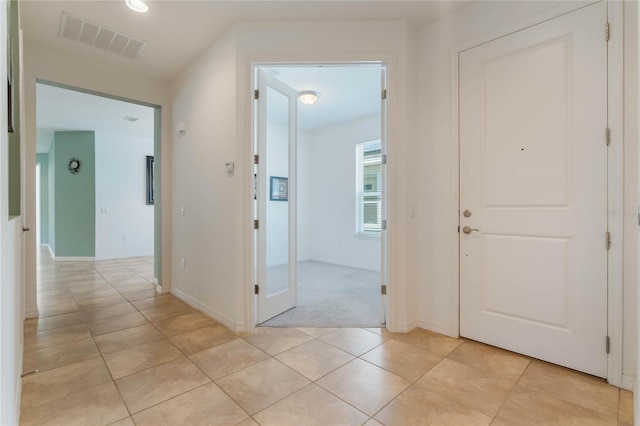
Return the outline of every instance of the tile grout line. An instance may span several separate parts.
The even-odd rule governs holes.
[[[170,342],[172,346],[176,348],[178,352],[200,371],[209,380],[206,384],[199,385],[191,389],[157,403],[135,413],[136,414],[144,411],[183,395],[193,390],[198,389],[211,383],[213,383],[229,398],[248,416],[244,421],[250,418],[257,423],[254,416],[268,409],[314,384],[339,400],[366,416],[369,420],[373,419],[391,404],[407,392],[407,390],[413,386],[431,371],[439,365],[446,359],[450,359],[450,355],[468,342],[463,341],[444,356],[441,357],[439,361],[423,374],[414,380],[408,379],[368,360],[362,358],[371,352],[379,348],[385,344],[393,340],[398,341],[391,336],[388,337],[384,335],[380,336],[383,340],[375,346],[369,349],[360,355],[356,356],[328,342],[321,339],[323,337],[341,329],[333,331],[317,337],[304,332],[293,327],[288,327],[288,329],[294,329],[310,337],[310,339],[272,355],[264,351],[250,341],[238,334],[234,336],[267,355],[266,359],[255,362],[239,370],[230,373],[215,380],[208,376],[200,366],[193,361],[190,357],[199,353],[213,348],[218,347],[231,342],[225,342],[192,354],[188,355],[184,352],[171,340],[170,336],[165,335],[156,324],[162,321],[157,321],[153,322],[148,319],[137,306],[123,296],[134,309],[137,312],[143,316],[148,324],[152,325],[154,329],[158,331],[162,337]],[[354,361],[356,359],[363,361],[370,365],[377,367],[384,371],[407,380],[410,384],[404,389],[372,415],[370,416],[332,392],[328,389],[326,389],[317,383],[319,381],[330,374]],[[216,380],[220,380],[231,375],[269,359],[273,359],[299,376],[303,377],[309,382],[299,389],[279,399],[268,406],[262,409],[253,415],[249,415],[239,404],[216,383]],[[276,357],[284,353],[297,348],[307,343],[312,342],[316,340],[352,356],[354,358],[341,365],[334,368],[330,371],[325,373],[320,377],[315,380],[311,380],[299,372],[278,359]],[[532,360],[528,358],[528,362],[507,394],[500,404],[498,409],[495,414],[491,419],[492,425],[501,412],[505,403],[511,396],[532,364]],[[89,330],[89,334],[98,350],[99,355],[108,371],[111,381],[119,392],[120,398],[126,409],[129,414],[129,418],[133,421],[132,414],[125,402],[113,376],[106,363],[105,356],[95,340],[96,336]],[[74,301],[78,306],[78,301],[73,292],[71,292],[67,279],[70,276],[65,276],[63,272],[56,267],[55,271],[59,272],[63,275],[64,285],[66,289],[70,292]],[[115,289],[118,294],[122,296],[119,290],[99,272],[95,269],[95,265],[88,264],[87,266],[99,274],[111,288]],[[620,405],[621,393],[618,388],[617,399],[617,411],[616,420],[620,419]],[[172,360],[139,371],[123,377],[127,377],[149,369],[167,364],[177,360]],[[84,314],[85,310],[81,307],[80,310],[75,312],[79,312],[82,320],[82,324],[88,329]],[[78,339],[48,347],[41,349],[46,349],[76,342],[84,339]],[[185,331],[185,333],[198,330],[207,326],[207,325],[193,329]],[[126,330],[137,326],[134,326],[119,330],[115,330],[107,334]],[[380,335],[372,331],[361,328],[356,328],[376,335]],[[189,314],[177,314],[169,317],[167,320],[184,315]],[[461,404],[475,411],[478,411],[472,408],[461,402]],[[427,388],[439,393],[438,389]],[[106,305],[105,308],[114,305]],[[59,315],[63,315],[66,313],[60,313]],[[128,270],[126,266],[122,267]],[[35,334],[38,333],[36,328]],[[98,309],[104,308],[100,306]],[[139,277],[141,275],[136,273]],[[403,341],[398,342],[405,343]],[[124,420],[122,419],[116,421]]]
[[[108,373],[112,383],[116,389],[124,406],[127,411],[128,415],[133,421],[131,412],[124,399],[110,369],[109,369],[103,354],[96,342],[95,337],[87,325],[88,323],[84,315],[85,309],[79,306],[78,301],[73,292],[72,292],[64,272],[57,267],[57,263],[55,263],[56,268],[58,272],[62,273],[64,282],[67,289],[71,294],[76,305],[79,309],[80,315],[82,319],[83,324],[89,333],[90,337],[91,338]],[[81,262],[86,263],[88,267],[89,267],[103,279],[104,279],[106,283],[120,294],[118,290],[114,287],[110,281],[109,281],[88,262]],[[117,422],[123,420],[127,417],[123,417],[123,418],[115,421]],[[91,387],[94,388],[103,385],[102,384]],[[128,302],[136,309],[138,308]],[[100,309],[104,307],[98,307],[95,309]],[[111,305],[107,305],[106,307]]]

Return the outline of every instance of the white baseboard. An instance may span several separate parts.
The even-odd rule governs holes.
[[[388,330],[392,332],[401,333],[406,333],[411,331],[417,327],[419,326],[418,321],[411,321],[409,322],[400,322],[396,324],[395,325],[395,326],[391,328],[387,327]]]
[[[104,260],[121,259],[137,257],[145,257],[154,256],[154,253],[129,253],[125,254],[105,255],[97,256],[96,255],[95,260],[100,261]]]
[[[166,294],[170,293],[170,289],[165,286],[160,286],[156,279],[154,279],[156,287],[156,291],[160,293],[161,294]]]
[[[55,256],[54,254],[54,259],[57,261],[63,262],[70,261],[81,261],[79,262],[85,261],[89,262],[90,261],[95,261],[96,259],[95,257],[83,256]]]
[[[26,311],[25,315],[25,319],[38,318],[39,316],[39,310],[36,308],[37,309],[33,310]]]
[[[458,336],[451,336],[450,330],[447,326],[429,321],[425,320],[420,320],[418,324],[420,328],[447,336],[454,337]]]
[[[622,375],[621,389],[622,388],[631,391],[633,391],[635,386],[635,382],[636,380],[635,376]]]
[[[340,259],[321,258],[316,257],[307,260],[318,262],[325,263],[342,266],[371,271],[380,272],[380,267],[373,268],[369,265],[359,264],[358,263],[346,262]]]
[[[228,328],[234,331],[244,331],[244,323],[238,324],[232,319],[216,310],[202,304],[198,301],[180,290],[175,289],[171,289],[170,293],[174,295],[186,303],[206,314],[215,320],[226,326]]]

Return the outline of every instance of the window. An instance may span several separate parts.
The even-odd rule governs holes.
[[[379,235],[381,228],[382,213],[381,204],[381,141],[374,141],[356,145],[356,210],[357,214],[356,223],[356,233],[362,235]]]

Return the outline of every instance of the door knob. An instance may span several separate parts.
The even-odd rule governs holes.
[[[23,226],[22,229],[23,232],[27,232],[30,231],[30,228],[26,227]]]
[[[468,226],[466,226],[463,228],[463,232],[466,234],[469,234],[474,231],[479,231],[479,229],[475,229]]]

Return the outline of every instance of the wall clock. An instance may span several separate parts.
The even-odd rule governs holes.
[[[80,161],[73,157],[74,158],[71,158],[68,165],[68,169],[70,172],[70,173],[74,174],[78,173],[80,166]]]

